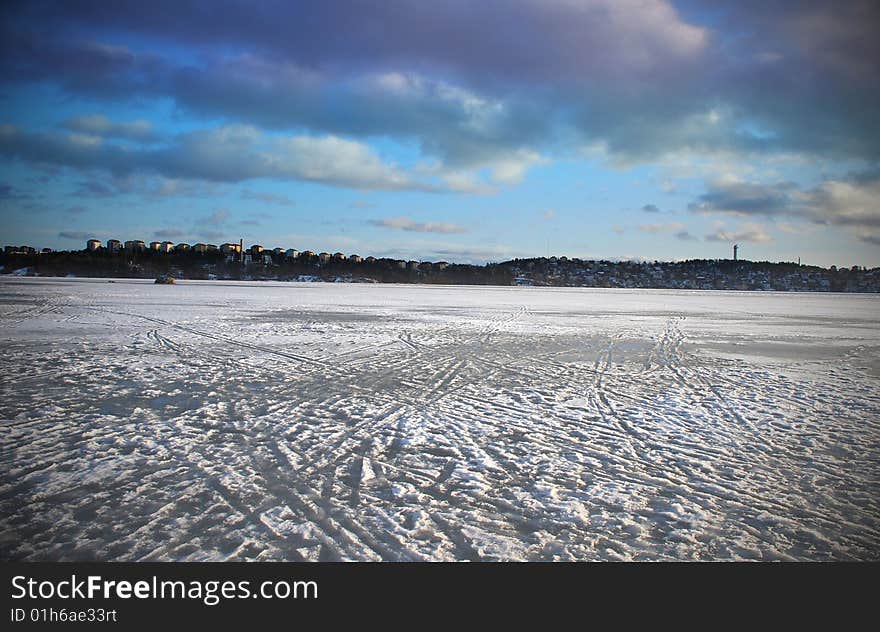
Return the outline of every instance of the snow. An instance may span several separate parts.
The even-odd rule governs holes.
[[[10,560],[880,560],[880,296],[864,295],[302,283],[184,281],[165,287],[146,280],[7,278],[0,279],[0,342],[5,366],[0,388],[0,558]]]

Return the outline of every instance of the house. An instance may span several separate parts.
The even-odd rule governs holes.
[[[419,268],[419,262],[417,261],[411,260],[406,263],[406,265],[407,269],[411,270],[411,271],[420,269]]]
[[[445,261],[434,262],[434,268],[438,270],[443,270],[449,266],[449,263]]]
[[[340,261],[345,261],[346,257],[343,253],[339,252],[337,252],[332,255],[333,260]]]
[[[101,247],[101,242],[96,239],[87,240],[86,249],[90,251],[98,251]]]
[[[203,243],[196,243],[192,248],[193,252],[200,254],[203,254],[207,252],[207,245]]]
[[[330,261],[331,257],[332,256],[328,253],[326,252],[322,252],[318,254],[319,261],[322,263],[326,263]]]
[[[364,259],[364,263],[372,264],[376,263],[377,259],[373,256],[369,256]]]
[[[316,256],[316,255],[313,251],[309,250],[305,251],[303,251],[300,255],[300,257],[306,260],[310,260],[312,258]]]
[[[50,254],[55,251],[52,250],[54,249],[48,248],[44,248],[39,252],[42,254]]]
[[[146,250],[146,245],[144,241],[138,240],[129,240],[124,242],[124,246],[125,250],[134,252],[135,251],[141,251]]]
[[[220,252],[223,254],[235,254],[241,252],[241,245],[234,243],[225,243],[220,246]]]
[[[407,264],[406,261],[400,260],[394,260],[393,262],[395,266],[401,269],[406,269]]]
[[[353,263],[358,264],[362,262],[362,258],[358,255],[356,254],[353,254],[349,255],[348,260]]]
[[[262,261],[264,265],[269,265],[273,263],[273,259],[272,254],[268,253],[269,252],[264,252],[262,255]]]
[[[116,239],[109,239],[107,242],[107,250],[112,253],[115,253],[121,250],[123,245],[121,241]]]
[[[292,248],[285,250],[285,257],[288,259],[296,259],[300,254],[298,250]]]
[[[190,244],[184,243],[179,243],[173,248],[177,252],[185,252],[189,251],[191,248]]]
[[[154,242],[150,242],[149,247],[150,250],[158,252],[162,250],[162,246],[161,242],[155,241]]]
[[[283,248],[279,247],[275,247],[272,251],[274,255],[279,256],[283,256],[285,252]]]
[[[161,241],[160,251],[165,253],[169,253],[173,251],[174,247],[173,242],[169,241]]]
[[[254,257],[258,257],[262,254],[263,250],[262,246],[258,244],[255,244],[251,246],[249,250],[250,254]]]
[[[214,253],[218,252],[218,246],[214,244],[207,244],[206,247],[206,251],[209,253]]]

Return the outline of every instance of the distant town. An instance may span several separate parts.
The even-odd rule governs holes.
[[[22,276],[122,278],[153,278],[166,277],[208,280],[257,280],[391,283],[471,284],[573,287],[696,289],[880,293],[880,268],[824,268],[792,262],[757,262],[738,259],[735,246],[732,259],[691,260],[670,262],[586,260],[561,256],[520,259],[477,265],[397,259],[276,247],[269,249],[257,244],[244,249],[243,242],[221,244],[129,241],[92,239],[87,241],[84,249],[71,251],[39,250],[29,246],[6,246],[0,256],[0,274]]]

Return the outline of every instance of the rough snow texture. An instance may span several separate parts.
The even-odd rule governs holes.
[[[0,558],[7,560],[880,560],[880,296],[615,290],[193,282],[164,287],[141,281],[7,279],[0,281],[0,348],[4,359],[0,391]]]

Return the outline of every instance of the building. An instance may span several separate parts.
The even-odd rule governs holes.
[[[337,252],[332,255],[333,260],[340,261],[346,261],[346,257],[343,252],[342,254],[341,252]]]
[[[358,264],[362,262],[362,258],[358,255],[356,254],[352,254],[350,255],[349,255],[348,259],[351,263]]]
[[[150,242],[149,247],[150,250],[157,252],[161,251],[162,247],[162,246],[161,242],[155,241],[154,242]]]
[[[299,257],[300,255],[299,251],[295,249],[291,248],[285,251],[285,257],[288,259],[295,259]]]
[[[174,246],[173,242],[169,241],[161,241],[160,251],[165,253],[169,253],[174,250]]]
[[[129,240],[124,242],[124,246],[125,250],[132,252],[138,251],[142,251],[146,250],[146,245],[144,241],[138,240]]]
[[[449,266],[449,263],[445,261],[434,262],[434,268],[439,270],[443,270]]]
[[[406,263],[407,270],[408,269],[412,271],[418,270],[419,268],[420,263],[417,261],[411,260]]]
[[[123,245],[121,241],[116,239],[109,239],[106,243],[107,250],[111,253],[115,253],[121,250]]]
[[[373,256],[369,256],[364,259],[364,263],[372,264],[376,263],[377,259]]]
[[[87,240],[86,249],[90,251],[98,251],[101,247],[101,242],[96,239]]]
[[[332,256],[328,253],[326,252],[322,252],[317,255],[320,262],[322,263],[326,263],[330,261]]]
[[[316,256],[316,255],[313,251],[309,250],[305,251],[303,251],[300,255],[300,257],[308,261],[309,260]]]
[[[206,247],[206,251],[209,253],[214,253],[218,252],[218,246],[214,244],[207,244]]]
[[[279,256],[283,256],[285,252],[283,248],[279,247],[277,247],[272,250],[273,254]]]
[[[176,252],[185,252],[189,251],[191,248],[190,244],[184,243],[178,243],[174,248]]]
[[[207,252],[207,245],[203,243],[196,243],[192,248],[193,252],[200,254],[203,254]]]
[[[249,251],[252,256],[256,258],[256,257],[260,257],[264,249],[260,244],[255,244],[250,247]]]
[[[236,243],[225,243],[220,246],[220,252],[223,254],[233,254],[241,252],[241,245]]]

